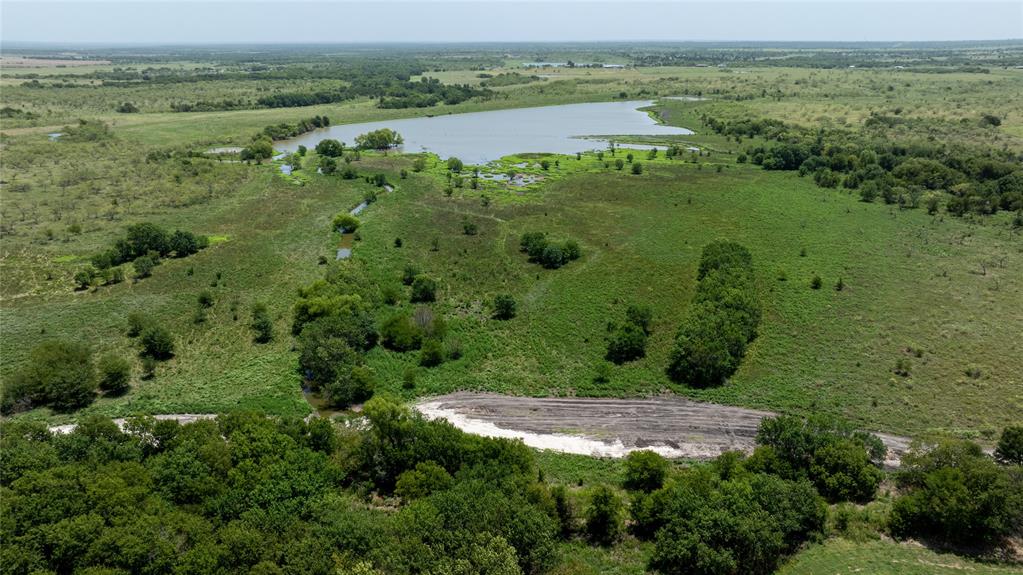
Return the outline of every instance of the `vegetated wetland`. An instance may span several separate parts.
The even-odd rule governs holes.
[[[0,373],[4,380],[3,489],[17,519],[5,538],[11,572],[103,566],[131,571],[139,567],[97,539],[65,560],[34,536],[50,519],[27,516],[35,483],[55,474],[142,480],[145,513],[125,527],[123,511],[70,509],[65,516],[108,538],[177,521],[156,508],[167,504],[194,523],[173,525],[198,543],[151,551],[173,566],[208,549],[217,568],[236,572],[270,564],[287,572],[443,572],[446,560],[461,557],[471,572],[675,572],[696,559],[681,542],[697,542],[728,560],[769,572],[955,570],[1018,572],[1019,469],[1012,446],[1023,408],[1023,213],[1023,117],[1019,45],[834,51],[809,48],[515,47],[418,51],[407,46],[380,57],[305,49],[145,55],[96,50],[66,68],[30,59],[3,69]],[[669,395],[795,417],[761,423],[748,457],[726,453],[710,461],[612,460],[529,450],[512,442],[477,438],[405,411],[413,403],[460,390],[541,397],[634,398]],[[853,428],[923,440],[899,471],[881,472],[884,454]],[[197,424],[131,423],[123,434],[90,417],[233,413]],[[931,496],[941,480],[968,494],[952,503],[963,523],[942,523]],[[750,517],[751,546],[726,526],[733,514]],[[312,389],[334,423],[314,418],[302,389]],[[226,552],[242,531],[261,551]],[[67,436],[48,436],[46,426],[85,423]],[[256,483],[288,486],[289,492],[247,494]],[[424,536],[440,525],[458,536],[442,541]],[[523,68],[521,62],[566,62],[565,67]],[[105,455],[81,456],[84,444],[105,446]],[[257,514],[291,525],[273,533]],[[999,453],[997,462],[968,442]],[[949,460],[963,475],[948,479]]]

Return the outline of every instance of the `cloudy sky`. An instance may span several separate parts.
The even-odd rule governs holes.
[[[0,27],[3,42],[116,43],[178,44],[197,43],[443,42],[638,40],[893,41],[1023,39],[1023,1],[913,0],[892,2],[879,0],[725,1],[599,1],[480,0],[473,2],[419,0],[303,1],[281,0],[274,2],[232,0],[211,2],[143,0],[98,1],[4,0],[0,2]]]

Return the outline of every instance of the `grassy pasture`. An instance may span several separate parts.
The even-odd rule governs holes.
[[[1019,270],[1023,262],[1018,240],[998,218],[984,224],[860,203],[845,192],[825,191],[792,174],[771,173],[730,164],[719,174],[711,163],[649,162],[643,176],[604,170],[594,157],[561,159],[561,169],[577,173],[552,181],[540,191],[502,196],[485,208],[478,193],[463,189],[446,199],[436,177],[415,175],[367,215],[356,252],[380,282],[396,285],[406,261],[441,280],[441,304],[466,357],[419,373],[415,395],[474,389],[534,395],[644,395],[671,390],[704,400],[804,413],[823,411],[843,415],[872,428],[909,433],[937,430],[989,434],[1013,420],[1020,407],[1017,346],[1023,323],[1015,311],[1023,289]],[[764,324],[741,369],[726,387],[695,391],[670,384],[662,373],[677,324],[692,294],[697,259],[703,244],[722,237],[738,241],[752,249],[766,311]],[[609,384],[593,384],[594,366],[602,359],[607,321],[619,320],[628,302],[649,302],[656,314],[646,359],[615,368]],[[583,245],[583,259],[554,272],[526,262],[517,245],[521,232],[546,230],[555,238],[575,238]],[[379,350],[370,353],[370,363],[397,392],[402,373],[417,358]],[[515,294],[520,316],[506,323],[490,319],[489,301],[500,292]],[[911,362],[910,377],[895,376],[892,369],[901,358]],[[463,235],[462,221],[476,221],[479,235]],[[814,273],[824,278],[824,289],[814,291],[808,286]],[[981,370],[978,379],[965,375],[971,366]],[[840,277],[846,286],[841,293],[832,288]]]
[[[830,539],[824,543],[812,546],[795,556],[778,571],[782,575],[805,575],[825,573],[837,575],[856,573],[866,575],[947,575],[963,573],[982,575],[1023,574],[1023,569],[1013,566],[989,564],[971,560],[953,554],[937,552],[913,543],[899,543],[888,540],[881,540],[865,542],[854,542],[843,539]]]

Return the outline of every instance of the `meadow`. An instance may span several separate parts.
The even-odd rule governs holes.
[[[416,156],[368,151],[350,165],[363,177],[382,173],[395,188],[363,211],[353,258],[379,288],[400,293],[397,303],[375,309],[377,322],[415,309],[401,280],[408,263],[439,280],[434,313],[444,318],[462,356],[426,369],[418,356],[377,347],[365,354],[380,394],[408,399],[466,389],[536,396],[642,396],[674,392],[699,400],[799,414],[840,416],[865,429],[922,437],[967,436],[988,445],[1023,412],[1023,312],[1023,242],[1012,212],[963,216],[861,201],[855,190],[819,188],[811,178],[736,162],[740,152],[765,141],[715,135],[704,118],[780,120],[798,126],[857,131],[872,114],[894,114],[908,120],[890,131],[893,140],[938,142],[1017,154],[1023,151],[1023,70],[987,64],[986,72],[960,70],[941,74],[909,69],[750,65],[745,55],[726,67],[659,65],[620,68],[521,68],[533,54],[419,55],[427,76],[449,84],[478,84],[501,74],[543,75],[543,80],[494,86],[492,96],[421,108],[384,109],[372,97],[306,107],[172,113],[170,106],[186,99],[252,99],[279,92],[333,89],[347,82],[334,79],[207,80],[201,83],[101,85],[91,74],[161,67],[187,74],[211,69],[238,72],[240,64],[184,53],[179,58],[70,67],[6,68],[0,73],[4,105],[31,113],[4,116],[0,130],[0,377],[9,382],[37,344],[56,338],[87,343],[96,353],[113,352],[132,361],[131,390],[68,415],[40,407],[5,419],[63,423],[91,416],[253,410],[282,417],[309,415],[291,325],[298,288],[321,278],[341,239],[330,222],[378,187],[364,180],[316,174],[319,157],[310,149],[297,176],[282,176],[278,162],[247,164],[206,154],[211,147],[246,145],[264,126],[326,114],[336,124],[509,108],[626,99],[655,99],[651,114],[664,122],[693,129],[696,135],[671,138],[622,137],[620,141],[701,148],[673,158],[627,150],[557,157],[523,151],[486,169],[496,174],[512,170],[538,178],[524,187],[482,180],[475,189],[467,166],[460,186],[451,181],[445,159],[424,154],[424,170],[414,171]],[[738,371],[721,387],[698,389],[671,382],[664,373],[679,323],[691,304],[702,249],[722,238],[749,248],[764,317]],[[846,539],[833,533],[785,563],[782,573],[1012,572],[1004,568],[885,539]],[[72,278],[89,260],[140,221],[207,235],[211,246],[186,258],[164,260],[148,278],[76,291]],[[553,573],[644,573],[654,545],[628,537],[610,548],[560,541]],[[621,484],[622,462],[538,452],[538,469],[553,483],[568,485],[571,500],[583,507],[593,484]],[[629,304],[649,305],[653,313],[645,357],[616,366],[604,361],[610,324],[622,322]],[[169,328],[177,342],[174,359],[160,363],[152,377],[142,377],[137,341],[126,336],[130,312],[142,312]],[[555,270],[531,263],[519,248],[521,234],[537,231],[581,245],[582,257]],[[654,48],[628,57],[617,48],[583,55],[566,48],[545,53],[545,60],[628,62],[662,58]],[[85,141],[47,137],[83,119],[109,125],[110,135]],[[269,343],[255,343],[249,323],[259,303],[266,304],[275,334]],[[518,304],[514,319],[495,319],[494,299],[508,293]],[[276,67],[315,66],[323,62],[301,54]],[[196,313],[204,291],[212,295],[212,308]],[[125,100],[138,104],[138,113],[115,112]],[[999,117],[999,125],[980,123],[985,113]],[[635,157],[618,170],[613,163],[631,153]]]

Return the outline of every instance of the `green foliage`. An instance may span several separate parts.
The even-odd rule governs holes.
[[[1023,425],[1016,425],[1004,428],[998,442],[994,455],[997,461],[1005,465],[1023,465]]]
[[[872,499],[883,476],[879,468],[887,449],[876,436],[854,431],[844,423],[821,416],[806,420],[792,416],[780,416],[763,420],[758,430],[757,439],[758,447],[747,466],[752,469],[774,473],[788,479],[809,479],[821,494],[831,501],[850,501],[865,502]]]
[[[737,369],[749,341],[755,337],[761,314],[759,299],[756,294],[753,278],[751,254],[742,246],[733,242],[713,242],[705,246],[699,263],[697,293],[677,332],[675,347],[670,356],[666,374],[674,381],[700,387],[720,385]]]
[[[327,138],[319,141],[314,148],[318,156],[329,158],[336,158],[342,156],[344,152],[344,144],[336,139]]]
[[[514,298],[511,294],[500,294],[495,296],[493,305],[494,309],[494,313],[493,318],[501,320],[508,320],[515,317],[517,304]]]
[[[423,335],[421,330],[414,324],[409,316],[401,312],[390,317],[381,325],[380,332],[382,344],[389,349],[400,352],[411,351],[419,348],[422,344]]]
[[[432,302],[436,300],[437,283],[435,279],[425,274],[420,274],[415,276],[411,285],[411,290],[410,301],[414,303],[423,302]]]
[[[398,146],[403,143],[403,139],[400,134],[388,128],[383,128],[378,130],[372,131],[355,137],[355,144],[358,149],[372,149],[379,150],[386,149]]]
[[[250,323],[250,328],[253,332],[253,342],[264,344],[273,340],[273,323],[265,303],[257,302],[252,306],[252,319]]]
[[[668,473],[669,463],[666,459],[653,451],[643,450],[630,452],[625,459],[625,470],[624,485],[627,489],[650,492],[660,489],[663,485]]]
[[[114,395],[120,395],[130,390],[131,366],[127,360],[121,356],[113,353],[109,353],[100,357],[97,362],[98,380],[99,388],[107,394]]]
[[[620,496],[611,488],[605,485],[599,485],[592,491],[590,498],[590,504],[586,511],[585,524],[585,530],[588,537],[594,542],[601,545],[611,545],[620,538],[624,531],[625,508]]]
[[[571,261],[581,257],[581,249],[575,240],[569,240],[562,244],[556,244],[549,241],[543,232],[527,232],[522,235],[520,241],[520,251],[527,253],[531,262],[538,263],[549,269],[557,269]]]
[[[960,440],[947,440],[930,449],[920,447],[903,457],[903,468],[898,477],[902,494],[894,502],[889,519],[890,529],[897,537],[916,536],[934,537],[954,544],[998,544],[1005,536],[1020,535],[1023,524],[1023,476],[1009,468],[999,466],[974,443]]]
[[[444,362],[445,355],[444,347],[441,341],[433,338],[429,338],[424,341],[421,348],[419,360],[419,365],[426,367],[434,367]]]
[[[339,230],[343,233],[350,233],[358,229],[360,222],[358,218],[349,214],[348,212],[341,212],[334,217],[332,222],[333,228]]]
[[[449,157],[446,163],[448,170],[455,173],[460,173],[463,169],[464,165],[460,159],[456,157]]]
[[[615,327],[608,339],[608,346],[605,358],[610,361],[619,364],[635,360],[645,356],[645,352],[647,337],[642,328],[632,323],[628,322]]]
[[[442,467],[433,461],[424,461],[417,464],[415,468],[404,472],[399,475],[395,487],[395,494],[404,499],[418,499],[449,488],[453,482],[451,475]]]
[[[81,343],[56,340],[50,340],[37,345],[30,353],[26,364],[4,386],[1,408],[4,413],[19,411],[38,405],[48,405],[58,412],[74,411],[91,403],[94,399],[97,380],[91,350]]]
[[[156,360],[167,360],[174,356],[175,343],[174,338],[170,331],[164,326],[157,324],[149,324],[141,331],[139,340],[141,347],[141,352],[143,356],[152,358]]]
[[[631,166],[631,173],[634,175],[638,175],[642,174],[643,170],[643,165],[639,162],[634,162]]]

